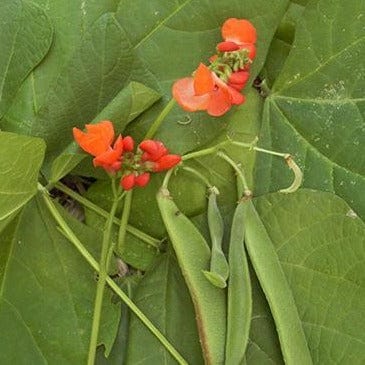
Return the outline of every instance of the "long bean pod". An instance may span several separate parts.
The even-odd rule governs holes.
[[[294,299],[291,290],[269,236],[253,204],[251,199],[247,199],[244,204],[245,240],[248,253],[271,310],[275,322],[284,359],[286,364],[291,365],[311,365],[312,361],[302,326]]]
[[[202,270],[208,270],[210,263],[210,250],[207,242],[195,226],[178,208],[172,199],[167,189],[163,186],[157,194],[157,200],[163,221],[165,225],[189,291],[192,298],[196,314],[197,325],[205,362],[207,365],[219,365],[224,363],[224,358],[226,331],[226,301],[224,291],[211,285],[203,275]]]
[[[228,282],[227,311],[227,332],[225,365],[235,365],[243,363],[248,340],[252,313],[252,294],[250,277],[247,258],[244,245],[244,204],[242,199],[238,204],[235,210],[232,222],[228,257],[230,274]]]

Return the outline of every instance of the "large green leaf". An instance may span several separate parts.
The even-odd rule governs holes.
[[[343,364],[362,364],[365,360],[365,338],[363,329],[365,325],[365,280],[363,267],[365,259],[365,225],[344,201],[330,193],[306,190],[302,190],[292,195],[276,193],[263,196],[255,200],[256,209],[270,239],[291,289],[311,353],[314,364],[328,364],[334,361]],[[269,304],[277,307],[281,303],[274,302]],[[289,326],[294,324],[287,322],[280,325]]]
[[[14,217],[21,207],[25,204],[36,194],[37,190],[38,173],[43,160],[45,149],[45,145],[42,139],[17,135],[12,133],[0,132],[0,226],[0,230],[13,217]]]
[[[66,239],[59,233],[55,224],[41,198],[35,198],[27,205],[17,219],[7,226],[2,233],[0,245],[0,326],[2,330],[0,336],[0,364],[73,364],[78,365],[86,362],[92,317],[96,284],[94,272]],[[114,341],[120,314],[119,305],[112,304],[110,291],[106,291],[103,314],[103,322],[99,339],[109,351]],[[80,223],[69,218],[63,213],[64,217],[80,238],[96,251],[100,236]]]
[[[52,41],[53,31],[51,23],[45,12],[33,3],[25,0],[3,0],[0,4],[0,51],[1,55],[0,62],[0,119],[10,106],[18,90],[21,86],[24,80],[36,65],[37,66],[44,57],[49,49]]]
[[[148,272],[140,283],[134,296],[134,300],[137,305],[166,336],[176,347],[189,364],[203,364],[201,350],[195,320],[193,305],[180,270],[174,257],[169,253],[162,256],[156,264],[154,268]],[[133,314],[130,321],[129,334],[129,340],[127,353],[126,364],[157,364],[161,365],[176,364],[176,362],[151,333]],[[137,344],[143,344],[143,351],[141,351],[141,347]]]
[[[262,145],[277,150],[287,151],[294,154],[300,165],[304,170],[304,186],[334,192],[345,199],[361,217],[365,218],[365,180],[364,176],[365,160],[364,146],[365,138],[364,117],[365,105],[363,95],[365,84],[363,56],[365,52],[365,32],[362,16],[365,11],[365,2],[353,0],[347,1],[318,0],[309,4],[302,18],[298,23],[294,46],[282,71],[273,88],[273,93],[266,99],[262,135]],[[288,174],[283,174],[279,165],[281,161],[276,158],[261,158],[257,173],[256,186],[258,194],[275,190],[289,179]]]
[[[108,12],[114,11],[118,2],[117,0],[105,0],[101,1],[95,0],[86,1],[80,0],[75,0],[65,5],[64,0],[33,0],[47,15],[51,21],[54,28],[54,40],[47,56],[43,61],[26,80],[18,94],[12,107],[6,115],[8,122],[8,127],[26,133],[30,129],[34,119],[38,113],[40,108],[45,105],[49,93],[61,80],[64,69],[74,55],[80,48],[80,44],[83,38],[85,32],[88,32],[93,23],[102,15]],[[74,82],[71,77],[70,83]],[[27,120],[29,123],[22,123]]]

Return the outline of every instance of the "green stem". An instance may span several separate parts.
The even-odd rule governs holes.
[[[107,265],[108,259],[108,255],[111,239],[111,232],[113,223],[113,219],[115,215],[118,205],[119,200],[117,196],[114,196],[113,203],[111,209],[110,214],[106,222],[103,234],[103,238],[100,262],[100,268],[95,300],[92,326],[88,358],[88,365],[94,365],[95,361],[96,351],[98,343],[98,337],[100,325],[101,313],[105,287],[108,269]],[[115,184],[115,180],[113,179],[111,184]]]
[[[247,181],[242,171],[238,166],[235,161],[234,161],[227,155],[223,152],[221,151],[217,153],[218,156],[223,159],[230,164],[237,174],[237,175],[240,179],[244,188],[244,195],[247,196],[251,196],[252,194],[250,189],[249,189]]]
[[[169,181],[171,177],[172,173],[175,169],[171,169],[169,170],[168,170],[165,176],[163,181],[162,188],[163,188],[167,189]]]
[[[186,361],[173,346],[155,326],[151,322],[143,313],[109,276],[106,277],[106,282],[110,287],[142,322],[156,337],[177,361],[181,365],[189,365]],[[83,245],[70,228],[65,221],[55,206],[46,189],[40,184],[38,184],[38,190],[42,192],[42,195],[46,205],[55,220],[59,225],[60,231],[74,246],[96,272],[100,273],[100,268],[98,263]]]
[[[122,255],[124,249],[126,230],[128,222],[131,209],[132,197],[132,190],[126,192],[126,194],[124,204],[123,211],[120,224],[118,239],[117,252]]]
[[[190,159],[199,158],[207,155],[214,154],[220,149],[224,146],[232,142],[228,141],[229,140],[222,142],[212,147],[205,149],[189,153],[181,157],[184,162]]]
[[[194,175],[204,183],[208,188],[212,188],[213,185],[212,185],[206,177],[195,169],[187,166],[183,166],[182,169],[193,174]]]
[[[66,186],[60,182],[57,182],[54,186],[59,190],[63,192],[68,195],[76,201],[77,201],[90,210],[105,218],[108,218],[109,213],[90,201]],[[144,242],[158,249],[161,241],[153,237],[152,237],[145,233],[130,225],[127,225],[127,231]],[[113,219],[113,223],[119,225],[120,221],[116,217]]]
[[[152,124],[149,129],[144,138],[145,139],[150,139],[154,136],[162,122],[172,109],[173,108],[175,104],[175,100],[171,99],[166,105],[164,108]]]

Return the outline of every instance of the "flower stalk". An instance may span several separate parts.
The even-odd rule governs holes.
[[[91,334],[89,346],[88,361],[88,365],[94,365],[95,361],[96,351],[98,343],[98,338],[103,300],[108,270],[107,263],[108,265],[108,255],[111,244],[111,232],[114,218],[118,205],[120,199],[119,199],[115,185],[115,179],[112,179],[113,201],[109,216],[106,222],[104,230],[99,269],[100,267],[95,300]]]

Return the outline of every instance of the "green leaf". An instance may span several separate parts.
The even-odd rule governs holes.
[[[365,155],[364,150],[365,136],[364,119],[365,105],[363,95],[365,84],[363,57],[365,50],[365,33],[362,16],[365,12],[365,3],[354,0],[346,1],[319,0],[309,4],[297,26],[297,31],[294,46],[280,75],[273,88],[273,94],[266,100],[264,113],[261,146],[292,153],[304,171],[304,186],[321,190],[333,192],[345,199],[361,217],[365,218],[365,196],[362,192],[365,188]],[[283,173],[282,161],[274,157],[260,156],[256,181],[256,193],[261,194],[268,191],[275,191],[289,182],[291,172]]]
[[[89,341],[96,284],[94,272],[58,230],[46,207],[41,199],[33,199],[23,210],[16,220],[9,224],[2,233],[0,256],[0,327],[8,329],[0,333],[0,363],[29,364],[73,364],[78,365],[86,362]],[[120,312],[120,305],[111,303],[111,291],[107,292],[104,300],[103,317],[99,340],[109,350],[115,338]],[[71,219],[63,212],[64,217],[80,238],[95,249],[100,237],[94,231]]]
[[[0,226],[0,230],[4,226],[16,215],[20,208],[24,205],[36,194],[37,190],[38,173],[44,157],[45,149],[44,141],[38,138],[27,137],[5,132],[0,132]]]
[[[127,305],[121,302],[121,310],[122,314],[121,319],[119,323],[118,333],[116,337],[110,354],[106,357],[103,351],[103,347],[99,347],[97,352],[97,356],[95,362],[96,365],[118,365],[123,364],[125,360],[128,342],[128,331],[130,320],[130,311]],[[139,283],[142,278],[142,275],[137,273],[137,274],[122,278],[119,286],[132,300],[136,289]]]
[[[88,155],[84,154],[78,154],[66,153],[60,155],[53,161],[51,170],[50,183],[55,183],[60,180],[66,175],[82,161]]]
[[[256,209],[268,235],[275,255],[279,261],[291,290],[308,343],[314,364],[328,364],[335,360],[345,364],[362,363],[365,359],[365,336],[362,330],[365,325],[365,294],[363,265],[365,258],[364,250],[365,225],[343,200],[330,193],[306,190],[301,190],[294,194],[286,195],[278,193],[266,195],[255,200]],[[293,325],[284,318],[286,326]],[[276,306],[284,302],[274,302]],[[276,283],[271,289],[278,288]],[[279,331],[280,326],[276,323]]]
[[[203,364],[195,320],[194,309],[187,289],[176,261],[172,254],[168,253],[161,256],[152,269],[148,271],[139,285],[134,296],[134,300],[136,304],[165,335],[188,362],[190,364]],[[126,364],[158,364],[165,365],[170,364],[174,365],[176,362],[151,333],[133,314],[130,321],[128,345]],[[141,351],[141,347],[137,344],[143,344],[143,351]]]
[[[18,90],[27,76],[41,61],[49,50],[52,41],[53,33],[52,25],[49,19],[43,10],[30,1],[20,0],[5,0],[0,2],[0,51],[1,55],[0,62],[0,120],[10,106]]]
[[[47,56],[43,61],[28,77],[19,91],[13,104],[6,116],[6,128],[25,134],[30,132],[35,119],[41,107],[46,105],[50,91],[60,82],[65,72],[65,69],[72,59],[81,49],[81,43],[85,33],[89,33],[91,27],[99,17],[107,12],[114,11],[116,7],[115,0],[102,0],[104,1],[91,0],[86,2],[83,0],[75,0],[71,2],[66,7],[63,0],[52,0],[51,2],[44,0],[33,0],[47,15],[51,21],[54,28],[55,37],[51,47]],[[71,74],[69,78],[70,85],[75,82],[72,76],[76,76]],[[79,89],[76,96],[80,91]]]

